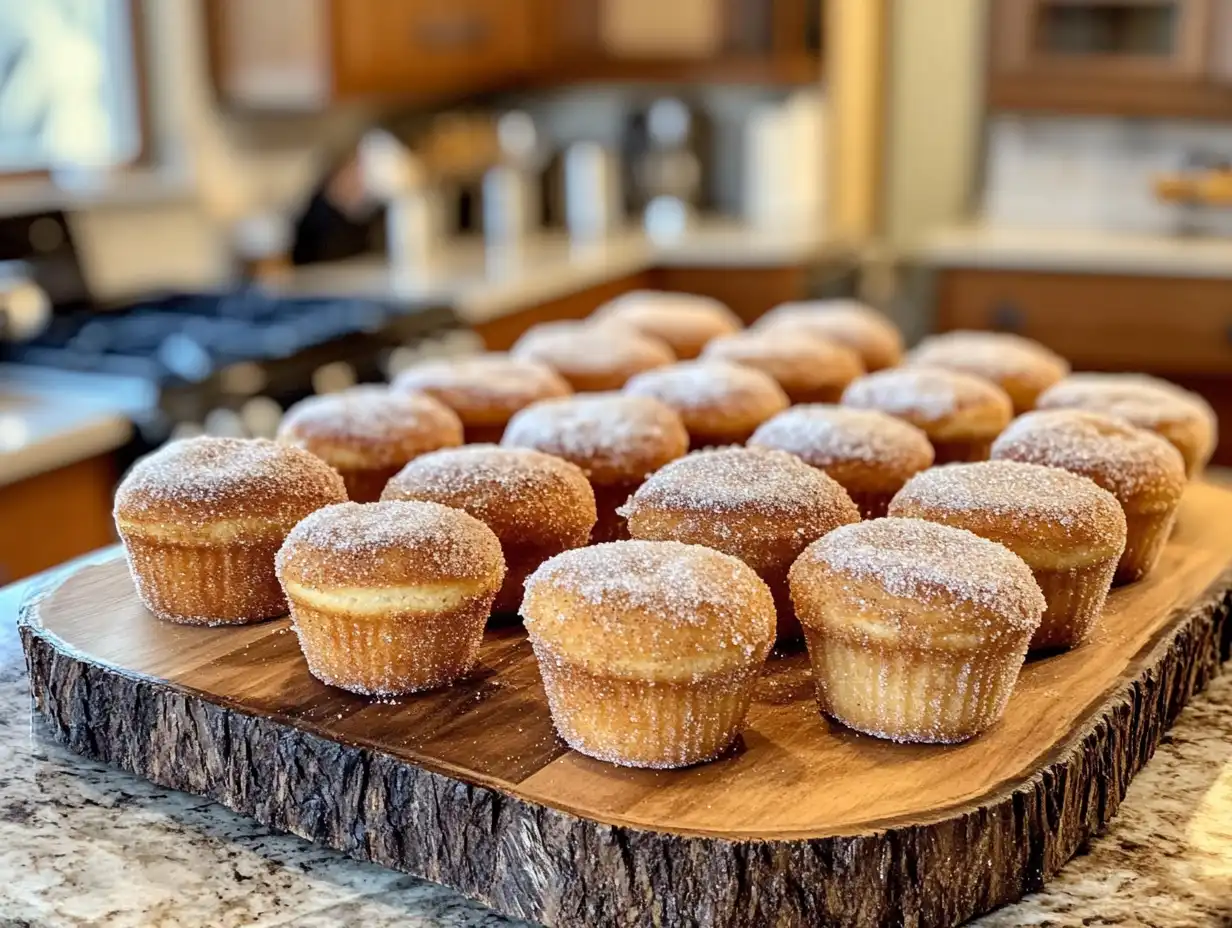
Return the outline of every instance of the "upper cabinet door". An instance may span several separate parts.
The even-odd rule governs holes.
[[[335,89],[340,96],[367,94],[414,97],[467,92],[488,87],[494,78],[511,77],[530,66],[532,59],[533,0],[333,0],[332,22]]]
[[[1217,0],[997,0],[992,67],[994,72],[1011,73],[1068,74],[1073,76],[1175,79],[1200,79],[1210,67],[1210,50]]]

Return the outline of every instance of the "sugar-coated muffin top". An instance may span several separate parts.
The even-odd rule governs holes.
[[[775,380],[760,370],[724,361],[704,360],[682,362],[640,374],[630,379],[623,391],[629,395],[650,397],[661,401],[679,413],[690,435],[707,437],[715,434],[740,433],[742,441],[762,422],[789,406],[789,399]]]
[[[600,391],[618,389],[631,377],[640,372],[672,364],[677,358],[666,342],[619,323],[555,322],[533,326],[520,337],[511,350],[513,357],[539,362],[553,369],[578,391]]]
[[[879,371],[854,381],[845,391],[842,399],[843,405],[855,408],[877,409],[905,420],[921,428],[933,438],[991,437],[1000,432],[1012,417],[1012,403],[1005,391],[986,379],[942,368],[917,366]]]
[[[397,391],[419,391],[435,397],[457,413],[465,425],[503,424],[514,413],[536,401],[569,395],[572,391],[568,383],[548,366],[534,361],[516,358],[504,353],[495,352],[469,356],[426,360],[404,371],[394,380],[393,388]]]
[[[1060,380],[1069,373],[1069,364],[1064,358],[1037,342],[1011,333],[960,330],[926,337],[908,354],[910,364],[941,367],[981,376],[996,382],[1013,377],[1028,378],[1037,383],[1041,389]]]
[[[791,395],[792,391],[828,387],[841,389],[865,372],[860,356],[851,348],[833,340],[805,332],[795,332],[771,329],[753,330],[713,339],[702,353],[702,358],[726,361],[755,368],[769,374]]]
[[[600,307],[591,318],[597,321],[615,321],[667,342],[679,359],[694,358],[711,339],[740,330],[744,324],[726,305],[710,297],[678,292],[638,290],[623,294]]]
[[[115,518],[123,525],[160,526],[170,532],[207,528],[224,522],[261,520],[284,530],[320,507],[347,500],[345,488],[340,475],[316,456],[300,448],[262,439],[198,437],[171,442],[137,462],[122,481],[115,496]]]
[[[770,310],[759,319],[754,328],[761,330],[781,328],[786,331],[808,332],[831,339],[854,349],[860,356],[865,368],[870,372],[895,366],[902,359],[903,341],[900,332],[886,316],[871,307],[854,300],[843,299],[786,302]]]

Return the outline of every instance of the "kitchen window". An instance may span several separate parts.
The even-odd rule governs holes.
[[[0,3],[0,174],[55,173],[105,169],[135,161],[142,152],[142,125],[136,43],[137,0],[18,0]]]

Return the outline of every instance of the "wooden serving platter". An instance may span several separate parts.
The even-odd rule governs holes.
[[[209,629],[160,624],[139,605],[122,557],[82,569],[23,607],[20,623],[36,705],[69,747],[171,787],[206,796],[271,826],[454,888],[504,913],[559,926],[700,925],[953,925],[1040,887],[1114,814],[1129,784],[1180,709],[1227,657],[1232,630],[1232,493],[1199,484],[1189,489],[1174,537],[1152,578],[1114,593],[1097,639],[1078,650],[1028,663],[1003,721],[972,743],[949,747],[898,745],[855,734],[818,716],[804,653],[772,658],[738,749],[714,763],[674,772],[627,771],[572,753],[554,735],[533,656],[519,629],[491,630],[475,677],[446,690],[393,701],[374,701],[325,687],[309,675],[286,619],[244,628]]]

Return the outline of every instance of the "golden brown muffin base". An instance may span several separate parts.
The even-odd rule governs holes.
[[[756,428],[744,429],[721,432],[704,432],[690,431],[689,451],[694,451],[745,444],[752,436]]]
[[[291,615],[311,675],[329,685],[364,695],[393,696],[441,687],[468,675],[476,662],[492,600],[492,593],[469,598],[456,608],[430,613],[391,612],[355,614],[345,611],[324,610],[290,599]]]
[[[1023,648],[972,652],[880,647],[806,627],[805,634],[821,712],[850,728],[888,740],[918,743],[958,743],[972,738],[995,723],[1004,712],[1023,661]]]
[[[977,462],[989,460],[994,437],[983,440],[959,441],[943,441],[931,439],[935,454],[934,466],[950,463],[962,463]]]
[[[890,492],[874,491],[860,491],[845,487],[849,495],[859,510],[863,520],[886,517],[890,502],[897,491]]]
[[[591,544],[630,539],[626,518],[615,511],[625,504],[642,483],[640,481],[635,483],[625,483],[601,486],[597,485],[592,486],[595,496],[597,515],[597,521],[591,533]]]
[[[761,667],[742,673],[722,673],[686,683],[647,682],[597,674],[537,647],[536,652],[554,725],[560,735],[574,750],[603,761],[624,766],[652,768],[680,768],[714,759],[729,748],[741,732]]]
[[[249,624],[287,614],[287,604],[275,574],[274,560],[282,539],[202,545],[186,545],[124,537],[124,543],[137,592],[145,607],[158,618],[181,624],[213,626]]]
[[[779,382],[793,405],[804,404],[839,404],[847,384],[841,384],[811,388],[794,388]]]
[[[498,624],[514,624],[520,609],[525,592],[524,587],[525,580],[544,561],[561,552],[554,550],[516,548],[504,547],[506,570],[504,583],[496,595],[492,608],[493,617],[501,620]]]
[[[1090,636],[1102,613],[1118,561],[1110,556],[1079,567],[1066,570],[1033,569],[1033,574],[1045,598],[1046,605],[1041,624],[1030,641],[1030,651],[1054,650],[1078,646]]]
[[[464,444],[499,444],[504,433],[507,423],[491,424],[464,425]]]
[[[389,480],[400,471],[401,466],[391,466],[378,468],[346,469],[337,468],[343,479],[349,500],[358,503],[369,503],[379,501],[382,493]]]
[[[1132,514],[1126,511],[1127,529],[1127,543],[1116,569],[1112,585],[1122,585],[1135,582],[1147,576],[1156,565],[1171,534],[1176,516],[1176,505],[1166,511],[1142,514]]]

